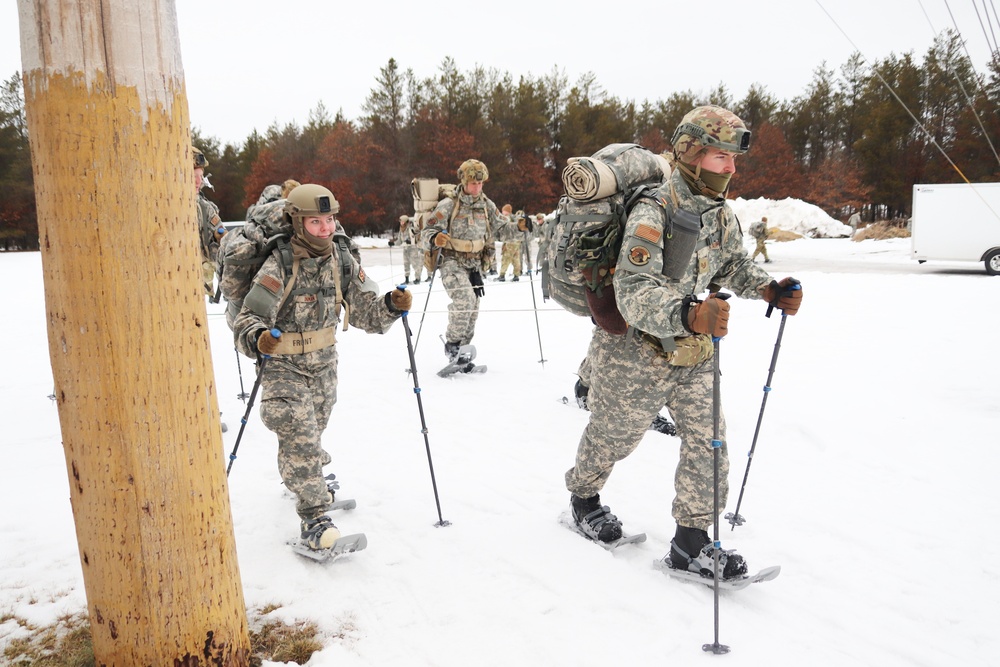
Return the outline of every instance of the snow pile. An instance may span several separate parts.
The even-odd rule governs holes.
[[[851,228],[828,215],[819,207],[797,199],[787,198],[779,201],[763,198],[748,200],[738,198],[729,202],[742,224],[745,233],[752,223],[764,217],[768,218],[767,227],[776,227],[809,238],[835,238],[851,236]]]

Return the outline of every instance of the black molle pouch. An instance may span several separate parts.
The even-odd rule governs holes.
[[[684,277],[693,256],[701,228],[701,220],[700,216],[683,209],[676,209],[670,210],[665,232],[663,258],[663,274],[671,279],[678,280]]]

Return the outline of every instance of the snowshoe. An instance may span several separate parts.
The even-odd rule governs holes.
[[[586,499],[578,497],[574,493],[571,497],[572,518],[579,531],[587,537],[598,542],[609,543],[622,539],[622,524],[615,515],[611,514],[608,506],[601,506],[599,494]]]
[[[458,373],[484,373],[486,370],[486,366],[479,366],[473,363],[477,353],[476,349],[474,345],[459,345],[456,343],[446,343],[446,353],[449,357],[449,364],[436,373],[441,377],[446,377]]]
[[[323,562],[334,560],[344,554],[364,550],[367,546],[367,538],[363,532],[339,537],[329,548],[316,550],[299,541],[294,541],[287,542],[293,551],[299,555],[314,561]]]
[[[714,579],[714,560],[716,548],[705,530],[678,526],[668,556],[663,559],[665,563],[676,570],[691,572],[710,579]],[[720,580],[731,580],[744,577],[748,570],[744,557],[732,550],[719,549]]]
[[[355,509],[357,505],[356,500],[352,499],[346,499],[336,500],[336,493],[339,489],[339,482],[336,481],[335,474],[331,473],[326,476],[328,490],[331,496],[331,502],[326,506],[326,511],[345,510]]]

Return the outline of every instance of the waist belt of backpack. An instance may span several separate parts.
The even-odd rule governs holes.
[[[459,239],[453,237],[449,239],[448,244],[445,249],[450,249],[462,253],[478,253],[482,251],[485,246],[485,241],[482,239],[471,240]]]
[[[273,354],[285,355],[302,354],[326,348],[335,344],[335,327],[328,327],[320,330],[304,332],[283,332]]]

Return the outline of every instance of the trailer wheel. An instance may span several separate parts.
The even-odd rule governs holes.
[[[985,264],[986,272],[990,275],[1000,275],[1000,249],[997,249],[990,252],[985,259]]]

